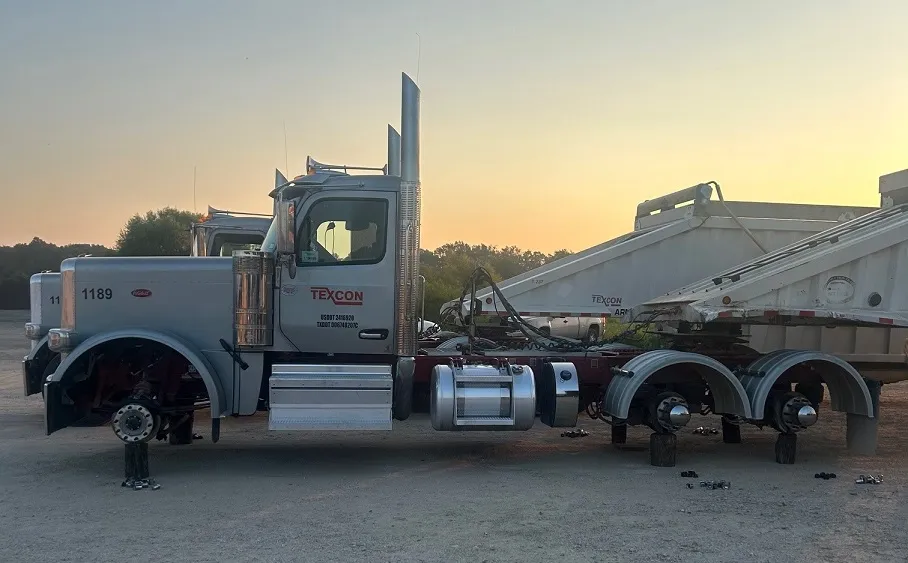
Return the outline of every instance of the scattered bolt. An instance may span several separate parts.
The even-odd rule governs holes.
[[[561,433],[561,437],[575,438],[580,437],[584,437],[589,435],[589,433],[581,428],[577,428],[579,429],[575,429]]]
[[[153,479],[134,479],[130,478],[122,482],[121,486],[137,490],[148,488],[152,490],[157,490],[162,486]]]
[[[858,479],[854,480],[856,484],[879,484],[883,482],[883,475],[881,474],[876,476],[870,475],[860,475]]]
[[[701,481],[699,486],[713,490],[720,489],[729,489],[731,485],[730,481],[721,480],[719,481]]]
[[[718,430],[714,428],[704,427],[699,427],[695,429],[694,428],[693,433],[695,434],[706,435],[713,434],[718,434]]]
[[[691,489],[695,488],[694,487],[693,483],[686,483],[687,488]]]
[[[835,473],[829,473],[821,472],[815,474],[815,478],[817,478],[827,480],[832,478],[833,479],[837,477]]]
[[[203,439],[203,437],[202,435],[197,433],[193,433],[192,438],[194,440],[199,440]]]
[[[694,471],[690,470],[691,471],[682,471],[681,474],[682,477],[694,478],[698,478],[698,474]]]

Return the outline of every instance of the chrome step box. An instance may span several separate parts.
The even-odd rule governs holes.
[[[269,384],[269,430],[391,430],[392,387],[392,367],[388,365],[275,364],[272,368]]]

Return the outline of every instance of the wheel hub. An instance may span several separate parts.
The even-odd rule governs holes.
[[[793,393],[787,393],[778,399],[776,410],[776,426],[778,430],[788,433],[795,433],[804,430],[817,422],[818,418],[818,414],[807,398],[803,395],[794,391]]]
[[[656,422],[665,432],[676,432],[690,421],[691,415],[688,407],[684,398],[674,393],[670,393],[661,396],[657,398],[656,409]]]
[[[155,415],[144,405],[132,403],[120,408],[115,414],[111,422],[114,433],[121,440],[127,443],[146,442],[153,438],[160,419]]]

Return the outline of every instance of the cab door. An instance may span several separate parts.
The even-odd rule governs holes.
[[[301,352],[344,354],[392,354],[394,349],[394,305],[397,198],[394,192],[339,191],[314,195],[302,201],[297,213],[296,249],[293,267],[281,267],[279,298],[280,330]]]

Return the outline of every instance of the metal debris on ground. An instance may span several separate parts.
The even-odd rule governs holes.
[[[580,437],[584,437],[589,435],[589,433],[581,428],[577,428],[579,429],[575,429],[561,433],[561,437],[575,438]]]
[[[702,427],[702,426],[693,430],[694,434],[706,435],[710,435],[710,434],[714,435],[720,433],[716,428]]]
[[[821,472],[815,474],[815,478],[827,480],[829,479],[833,479],[837,477],[835,473],[829,473]]]
[[[153,479],[127,479],[122,482],[121,486],[130,488],[134,490],[139,490],[149,488],[152,490],[158,490],[162,486]]]
[[[698,476],[698,475],[695,471],[691,470],[689,471],[682,471],[681,474],[682,477],[695,478],[699,477]]]
[[[202,435],[197,433],[193,433],[192,438],[194,440],[199,440],[203,439],[203,437]]]
[[[861,474],[855,481],[856,484],[879,484],[883,482],[883,476],[884,475],[880,474],[876,476],[870,475],[865,475]]]
[[[721,480],[719,481],[701,481],[700,484],[701,487],[708,488],[713,490],[720,489],[729,489],[731,485],[730,481]]]

